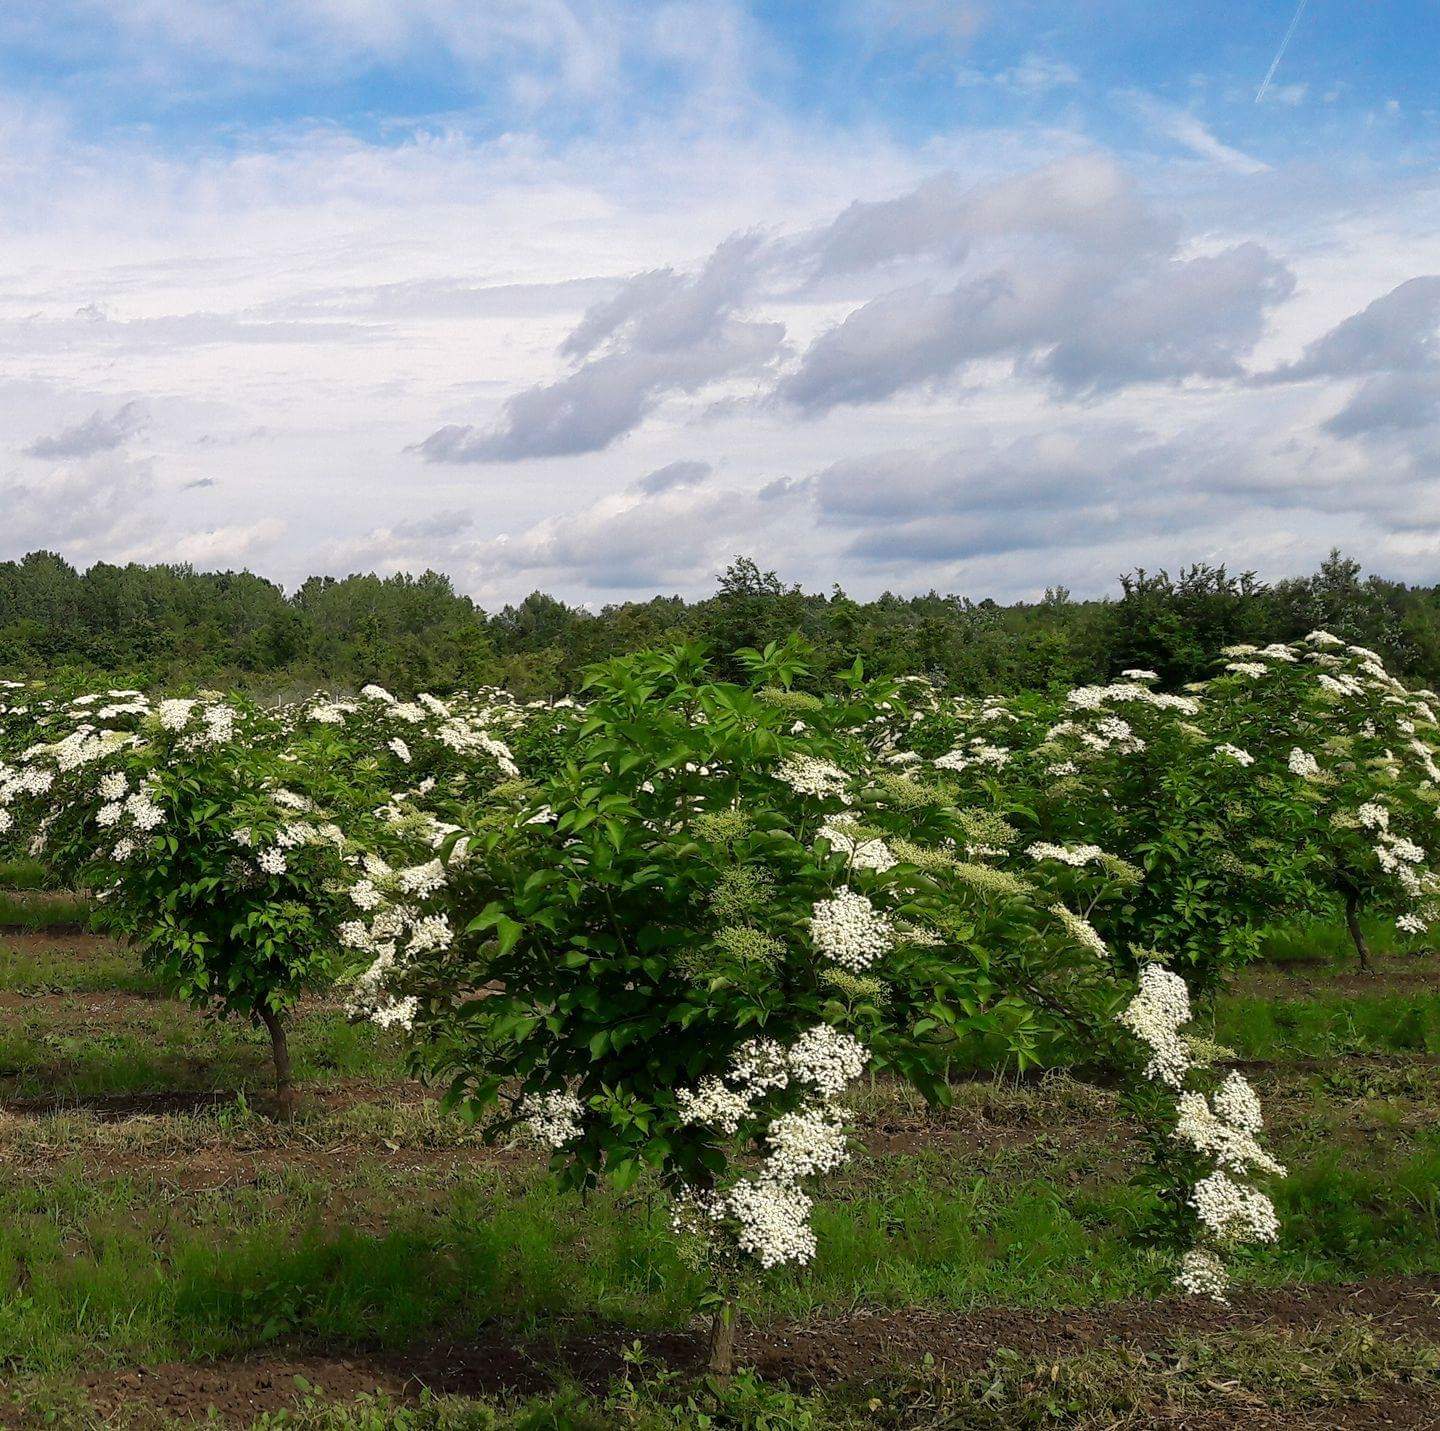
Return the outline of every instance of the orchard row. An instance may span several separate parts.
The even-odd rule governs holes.
[[[1440,814],[1436,697],[1396,682],[1375,655],[1319,631],[1292,645],[1233,648],[1212,680],[1171,693],[1138,669],[1109,685],[1007,699],[951,698],[922,679],[868,681],[858,663],[834,692],[812,694],[800,643],[739,653],[746,682],[715,682],[694,646],[624,658],[592,671],[582,703],[521,704],[500,691],[400,700],[381,689],[269,707],[207,691],[183,698],[0,683],[0,840],[95,896],[98,923],[131,942],[173,995],[269,1029],[282,1102],[289,1102],[288,1017],[306,992],[342,989],[356,1013],[408,1028],[416,1066],[496,1135],[538,1138],[570,1187],[653,1179],[673,1197],[675,1234],[710,1278],[717,1369],[727,1364],[734,1280],[816,1254],[810,1215],[817,1180],[847,1160],[846,1088],[871,1068],[945,1101],[953,1072],[982,1058],[1020,1067],[1067,1064],[1122,1071],[1153,1151],[1153,1209],[1186,1290],[1224,1298],[1231,1252],[1278,1230],[1263,1180],[1284,1173],[1264,1149],[1256,1095],[1189,1031],[1192,1001],[1207,1001],[1277,917],[1343,911],[1364,959],[1359,912],[1386,912],[1415,937],[1440,918],[1435,861]]]

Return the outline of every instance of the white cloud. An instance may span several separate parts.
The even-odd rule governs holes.
[[[1252,176],[1269,171],[1269,165],[1223,142],[1193,113],[1172,107],[1143,94],[1137,94],[1130,97],[1138,112],[1156,132],[1172,140],[1199,158],[1242,176]]]

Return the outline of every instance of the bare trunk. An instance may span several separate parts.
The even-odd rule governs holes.
[[[708,1368],[711,1375],[719,1379],[728,1379],[733,1373],[735,1341],[735,1309],[733,1301],[726,1299],[717,1306],[713,1315],[709,1338],[709,1353]]]
[[[294,1091],[286,1030],[280,1016],[263,1004],[258,1011],[271,1037],[273,1059],[275,1067],[277,1100],[282,1112],[288,1115],[293,1111]]]
[[[1370,967],[1368,946],[1360,923],[1357,896],[1352,892],[1347,891],[1345,895],[1345,913],[1347,929],[1356,949],[1361,969],[1368,971]]]

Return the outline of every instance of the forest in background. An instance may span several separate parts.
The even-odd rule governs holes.
[[[799,633],[811,647],[812,681],[821,686],[859,655],[872,674],[925,673],[952,690],[988,694],[1103,681],[1128,667],[1143,665],[1172,686],[1210,674],[1219,648],[1236,643],[1292,640],[1319,626],[1379,652],[1391,669],[1413,682],[1440,687],[1440,586],[1416,586],[1368,574],[1336,550],[1313,574],[1270,583],[1205,562],[1171,573],[1138,569],[1119,577],[1116,596],[1077,601],[1063,588],[1050,589],[1039,602],[1010,604],[934,592],[856,602],[837,586],[829,594],[809,593],[740,556],[719,577],[714,595],[695,602],[672,595],[612,604],[593,612],[539,592],[492,612],[483,611],[440,573],[311,577],[292,593],[253,572],[200,572],[187,565],[96,564],[83,572],[55,553],[40,551],[0,565],[0,672],[63,680],[112,675],[150,687],[226,686],[261,692],[320,687],[342,689],[375,680],[403,693],[502,684],[527,700],[574,691],[586,666],[611,656],[687,639],[703,642],[724,666],[728,653]]]

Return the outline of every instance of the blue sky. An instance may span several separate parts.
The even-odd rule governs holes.
[[[1297,8],[1292,2],[1155,5],[1152,0],[1013,0],[1001,5],[953,0],[821,5],[759,0],[742,11],[751,25],[759,91],[769,102],[823,125],[883,124],[914,142],[966,125],[1085,115],[1099,137],[1122,139],[1130,126],[1113,97],[1135,88],[1186,106],[1241,144],[1275,157],[1333,146],[1429,145],[1440,117],[1434,58],[1440,47],[1440,5],[1423,0],[1309,0],[1264,104],[1253,99]],[[372,17],[405,4],[264,6],[239,0],[208,4],[24,0],[3,23],[0,80],[15,95],[63,101],[89,137],[144,125],[164,144],[218,142],[278,124],[317,120],[372,134],[431,115],[461,116],[480,131],[497,132],[517,123],[554,136],[665,113],[685,97],[684,69],[636,35],[602,34],[600,44],[613,45],[623,92],[595,107],[593,93],[546,91],[544,104],[523,103],[505,82],[514,67],[554,76],[562,46],[542,29],[501,38],[472,53],[445,40],[487,5],[451,5],[444,23],[387,24]],[[604,6],[576,6],[574,24],[604,31]]]
[[[831,0],[512,0],[25,0],[0,12],[0,335],[3,365],[0,556],[51,545],[80,560],[180,560],[255,567],[292,582],[312,570],[443,567],[487,603],[542,586],[593,603],[659,588],[697,592],[740,549],[821,587],[941,587],[1023,597],[1053,582],[1100,591],[1126,566],[1219,558],[1277,575],[1309,566],[1336,540],[1393,575],[1440,580],[1437,152],[1440,3],[1308,0],[1262,103],[1255,96],[1297,11],[1294,3],[1159,5],[1131,0]]]

